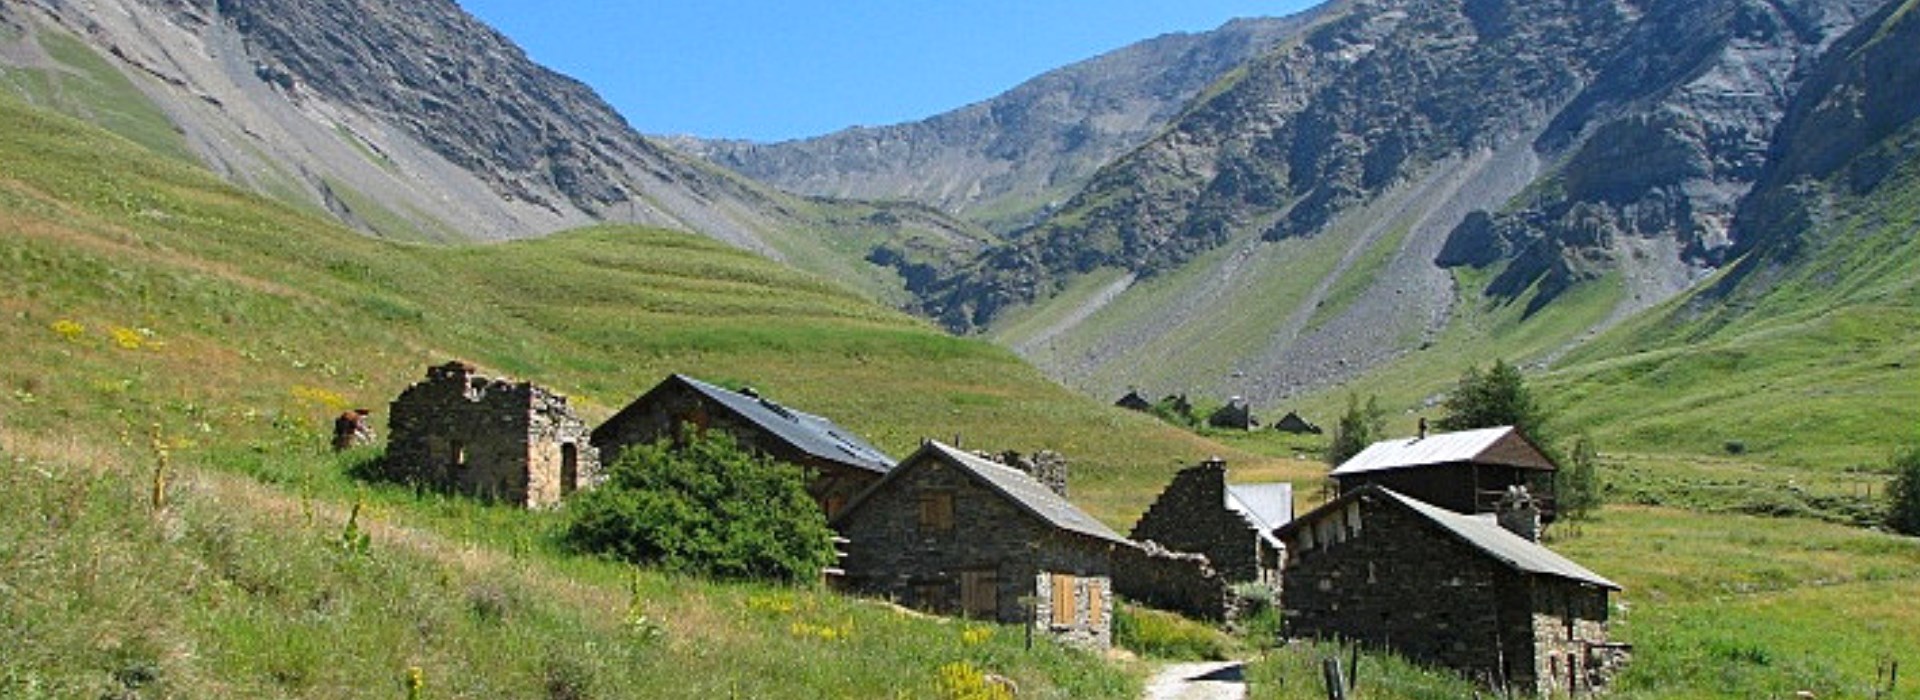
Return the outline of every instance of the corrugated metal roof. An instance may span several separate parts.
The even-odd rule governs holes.
[[[823,417],[792,409],[765,398],[750,396],[682,375],[677,374],[672,377],[682,381],[700,393],[732,410],[746,420],[768,431],[800,451],[824,460],[884,474],[895,466],[896,461],[851,432]]]
[[[1451,463],[1482,461],[1481,456],[1503,441],[1509,439],[1525,440],[1512,426],[1498,427],[1427,435],[1426,437],[1402,438],[1375,442],[1331,472],[1336,477],[1366,472]],[[1514,464],[1526,468],[1546,468],[1531,464]]]
[[[1273,530],[1293,520],[1292,484],[1284,482],[1226,485],[1226,507],[1238,513],[1257,529],[1261,536],[1277,547],[1281,544],[1273,534]]]
[[[1523,572],[1560,577],[1620,591],[1620,586],[1539,544],[1521,537],[1501,527],[1493,519],[1459,514],[1382,487],[1369,486],[1456,535],[1469,544],[1510,567]]]
[[[1079,509],[1025,472],[987,460],[937,441],[930,441],[902,464],[912,464],[923,455],[930,455],[973,474],[1023,508],[1056,528],[1132,547],[1131,542]]]

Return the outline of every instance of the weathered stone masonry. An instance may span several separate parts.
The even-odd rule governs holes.
[[[483,377],[465,363],[454,362],[430,368],[424,381],[405,389],[390,405],[387,462],[391,474],[408,482],[535,507],[552,507],[574,491],[598,485],[602,478],[598,453],[589,443],[586,423],[573,414],[566,397],[530,383]]]
[[[1413,659],[1445,666],[1481,680],[1544,693],[1553,690],[1584,692],[1604,683],[1617,659],[1615,646],[1607,644],[1607,589],[1567,579],[1518,570],[1452,535],[1415,511],[1394,505],[1378,492],[1362,492],[1335,502],[1285,529],[1290,557],[1283,575],[1286,634],[1298,637],[1342,638],[1393,649]]]
[[[1015,624],[1031,624],[1037,631],[1076,644],[1103,648],[1110,645],[1113,598],[1109,562],[1115,543],[1054,527],[944,458],[926,457],[923,449],[833,522],[847,542],[843,562],[848,590],[890,598],[915,608]]]

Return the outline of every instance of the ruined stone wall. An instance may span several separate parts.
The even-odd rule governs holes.
[[[1288,636],[1340,638],[1391,648],[1413,659],[1431,662],[1488,680],[1501,677],[1502,640],[1513,635],[1502,632],[1500,567],[1475,549],[1439,531],[1438,527],[1399,507],[1359,499],[1349,505],[1349,510],[1319,520],[1288,540],[1289,559],[1283,571],[1284,590],[1281,602]]]
[[[1171,550],[1203,554],[1223,579],[1234,583],[1260,581],[1260,538],[1254,528],[1239,514],[1226,507],[1226,473],[1224,462],[1210,461],[1178,472],[1168,486],[1136,523],[1129,536],[1134,541],[1153,541]]]
[[[1065,456],[1052,450],[1041,450],[1031,455],[1024,455],[1019,452],[1011,450],[997,453],[980,452],[975,454],[985,459],[1014,468],[1027,474],[1055,493],[1063,498],[1068,497],[1069,467]]]
[[[1108,544],[1077,535],[1061,533],[946,462],[934,458],[909,467],[833,524],[847,540],[843,562],[848,590],[890,598],[911,606],[949,614],[961,612],[965,602],[962,581],[965,576],[991,577],[996,622],[1020,624],[1031,620],[1036,630],[1070,641],[1100,647],[1111,645],[1112,592]],[[945,529],[922,527],[921,493],[951,493],[952,527]],[[1053,574],[1072,576],[1075,609],[1070,624],[1055,625]]]
[[[529,386],[530,411],[528,415],[527,494],[525,501],[531,507],[556,505],[576,491],[596,487],[605,480],[598,451],[591,445],[588,425],[571,412],[565,396],[553,393],[539,386]]]
[[[1226,621],[1234,615],[1234,597],[1229,583],[1215,571],[1204,555],[1170,550],[1153,541],[1139,542],[1142,547],[1117,550],[1114,555],[1113,584],[1116,592],[1130,600],[1153,608],[1181,613],[1189,617],[1214,621]]]
[[[586,425],[569,410],[564,397],[528,383],[483,377],[457,362],[429,369],[427,379],[406,389],[390,404],[387,461],[390,473],[403,480],[457,492],[537,507],[556,505],[562,492],[597,484],[601,477],[597,453],[588,442]],[[562,487],[562,467],[569,450],[572,454],[574,486]]]

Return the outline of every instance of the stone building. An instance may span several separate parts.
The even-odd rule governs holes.
[[[1171,550],[1205,555],[1213,567],[1229,582],[1276,583],[1283,549],[1270,532],[1293,518],[1292,487],[1289,483],[1227,484],[1225,462],[1216,458],[1179,472],[1135,524],[1128,538],[1137,541],[1152,541]]]
[[[1427,435],[1423,429],[1420,436],[1376,442],[1330,472],[1341,493],[1373,483],[1459,513],[1489,513],[1512,486],[1526,487],[1538,504],[1545,522],[1552,522],[1555,514],[1553,476],[1558,466],[1537,446],[1512,426],[1500,427]]]
[[[1294,434],[1311,434],[1318,435],[1323,433],[1322,428],[1305,420],[1296,412],[1290,411],[1273,425],[1275,430]]]
[[[1374,484],[1357,487],[1276,531],[1287,545],[1288,559],[1284,569],[1283,613],[1288,636],[1339,638],[1390,648],[1412,659],[1448,667],[1492,685],[1543,694],[1558,690],[1583,694],[1605,684],[1624,654],[1624,647],[1607,640],[1608,595],[1621,587],[1536,543],[1504,529],[1494,515],[1462,515]]]
[[[624,447],[674,438],[681,425],[691,425],[700,431],[719,429],[731,435],[743,446],[780,461],[797,465],[810,470],[809,493],[832,518],[852,497],[873,484],[893,468],[894,460],[850,431],[825,418],[786,407],[749,389],[734,391],[674,373],[592,431],[592,442],[609,465],[618,459]]]
[[[1243,430],[1252,430],[1259,426],[1259,421],[1254,417],[1250,404],[1240,396],[1233,396],[1222,406],[1208,416],[1208,425],[1217,428]]]
[[[598,452],[589,442],[587,425],[571,411],[566,397],[531,383],[478,375],[473,366],[457,361],[429,368],[425,380],[404,390],[390,405],[387,471],[392,476],[408,482],[535,507],[555,506],[576,490],[593,486],[602,480]]]
[[[1227,620],[1236,613],[1231,588],[1237,584],[1256,583],[1278,589],[1283,546],[1270,532],[1293,518],[1291,483],[1227,484],[1225,462],[1216,458],[1180,471],[1136,523],[1128,538],[1146,546],[1138,556],[1129,554],[1115,574],[1115,588],[1128,599],[1202,619]],[[1171,553],[1197,555],[1205,565],[1196,566]]]
[[[886,597],[919,609],[1005,623],[1030,624],[1036,632],[1053,635],[1069,643],[1100,648],[1111,646],[1112,605],[1111,562],[1116,550],[1134,546],[1028,474],[931,440],[848,505],[831,523],[844,539],[843,586],[847,591]]]

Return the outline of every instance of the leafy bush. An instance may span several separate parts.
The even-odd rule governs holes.
[[[1896,532],[1920,536],[1920,447],[1913,447],[1897,455],[1894,459],[1895,476],[1888,489],[1889,503],[1887,525]]]
[[[772,461],[739,447],[731,437],[717,431],[696,438],[684,430],[682,439],[629,448],[609,469],[607,483],[576,498],[563,540],[578,550],[606,554],[637,563],[657,564],[675,570],[730,579],[810,580],[835,559],[824,515],[806,492],[806,475],[796,467]]]

